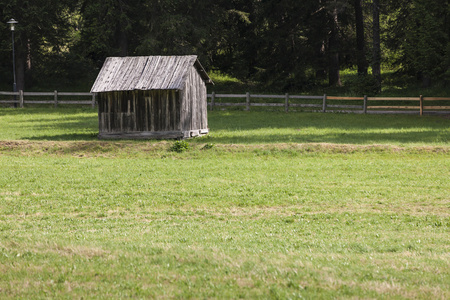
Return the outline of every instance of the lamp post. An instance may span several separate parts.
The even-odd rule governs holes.
[[[10,24],[10,28],[12,33],[12,43],[13,61],[13,76],[14,80],[13,85],[13,92],[16,93],[17,91],[16,82],[16,78],[15,59],[15,55],[14,38],[15,24],[19,23],[16,20],[12,19],[11,19],[6,23],[9,24]],[[17,103],[14,103],[14,107],[17,107]],[[14,100],[16,100],[16,96],[14,93]]]

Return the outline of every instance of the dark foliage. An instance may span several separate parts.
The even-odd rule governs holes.
[[[11,34],[6,23],[12,17],[19,21],[16,33],[17,75],[19,88],[70,86],[79,86],[94,79],[107,56],[196,54],[208,70],[216,70],[233,76],[245,82],[258,82],[263,87],[281,92],[309,90],[312,86],[340,86],[340,68],[358,67],[360,78],[352,83],[355,91],[372,89],[373,77],[367,75],[368,61],[375,67],[380,59],[382,65],[394,67],[404,74],[413,75],[425,86],[450,79],[450,6],[448,0],[401,0],[397,1],[345,0],[231,0],[206,0],[202,1],[182,0],[77,0],[38,0],[34,1],[0,0],[2,21],[0,36],[0,74],[3,87],[12,84]],[[381,58],[377,58],[377,45],[374,41],[373,3],[380,2]]]

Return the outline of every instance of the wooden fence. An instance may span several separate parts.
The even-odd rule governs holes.
[[[425,113],[450,113],[450,97],[425,97],[421,95],[418,97],[370,97],[366,96],[360,97],[349,97],[331,96],[325,95],[321,96],[283,95],[269,95],[251,94],[247,92],[246,94],[217,94],[213,93],[207,95],[211,99],[208,105],[212,111],[217,107],[227,107],[236,106],[245,107],[245,110],[250,110],[251,107],[283,107],[285,112],[288,112],[290,108],[298,108],[315,111],[325,112],[329,111],[340,112],[367,113],[410,113],[423,115]],[[245,99],[245,102],[225,102],[216,100],[231,99],[233,98]],[[278,102],[267,102],[267,99],[278,99]],[[402,105],[392,105],[399,102],[403,102]],[[257,99],[260,101],[252,101],[252,97]]]
[[[23,92],[22,90],[18,92],[0,92],[0,96],[12,96],[14,99],[6,100],[0,100],[0,104],[3,103],[8,104],[13,104],[17,105],[22,108],[23,108],[25,104],[53,104],[55,108],[60,104],[90,105],[94,108],[96,104],[96,96],[94,93],[80,92],[59,92],[55,90],[54,92]],[[68,100],[67,97],[85,98],[90,100]],[[45,97],[47,99],[42,99],[41,97]],[[36,101],[36,98],[41,99]],[[26,96],[29,99],[25,99]]]
[[[221,107],[244,107],[246,111],[254,107],[278,107],[282,109],[286,112],[295,109],[324,112],[344,112],[381,114],[384,113],[409,113],[422,115],[425,113],[450,113],[450,97],[425,97],[421,95],[418,97],[345,97],[324,95],[320,96],[288,95],[271,95],[251,94],[248,92],[245,94],[217,94],[213,92],[207,95],[209,100],[208,105],[211,110]],[[0,100],[0,104],[15,104],[22,108],[26,104],[52,104],[56,107],[60,104],[67,104],[90,105],[94,108],[96,104],[96,93],[50,92],[20,92],[0,92],[0,96],[12,96],[13,99],[5,100]],[[86,98],[90,100],[67,100],[67,97]],[[238,99],[232,102],[228,99]],[[42,99],[41,96],[47,99],[39,100],[35,99]],[[392,105],[400,102],[401,105]],[[238,101],[242,98],[245,102]],[[229,102],[223,102],[224,99]]]

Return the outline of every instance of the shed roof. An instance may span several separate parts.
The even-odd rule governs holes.
[[[195,55],[187,56],[148,56],[126,57],[108,57],[105,61],[93,86],[91,92],[127,91],[134,90],[151,90],[160,89],[167,90],[172,89],[179,90],[183,89],[184,84],[191,66],[195,67],[203,80],[207,83],[213,83],[209,77]]]

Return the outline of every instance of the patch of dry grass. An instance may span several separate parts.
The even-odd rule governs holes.
[[[27,156],[45,155],[56,156],[70,156],[82,158],[94,158],[98,157],[111,158],[123,157],[134,158],[152,157],[161,158],[169,157],[181,159],[192,156],[208,155],[209,151],[216,155],[223,155],[235,153],[266,154],[321,154],[319,153],[332,154],[373,153],[427,153],[446,154],[450,153],[450,146],[414,146],[404,147],[388,145],[359,145],[345,144],[311,143],[302,144],[294,143],[264,144],[253,145],[231,144],[216,144],[209,150],[203,150],[206,144],[193,142],[191,151],[182,155],[174,155],[170,150],[172,142],[168,141],[150,142],[130,142],[124,141],[120,142],[90,141],[77,142],[53,141],[0,141],[0,154]]]

